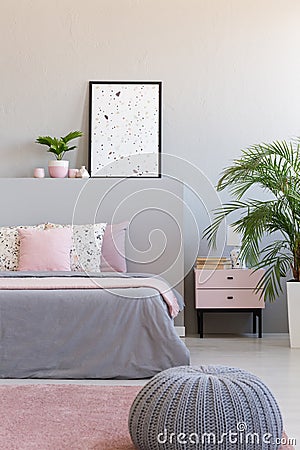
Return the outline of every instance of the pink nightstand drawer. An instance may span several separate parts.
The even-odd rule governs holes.
[[[247,289],[232,289],[234,290],[226,289],[219,290],[215,289],[214,290],[208,289],[197,289],[195,302],[196,308],[262,308],[266,307],[263,298],[259,299],[259,294],[255,294],[253,290]]]
[[[195,278],[196,288],[205,289],[229,289],[233,288],[237,289],[241,288],[246,289],[253,289],[261,278],[264,272],[263,268],[255,272],[250,269],[236,269],[214,270],[216,271],[208,270],[201,270],[195,269]]]

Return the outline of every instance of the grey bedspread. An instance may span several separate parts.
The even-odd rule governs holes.
[[[177,335],[166,305],[158,291],[152,288],[139,287],[114,289],[20,290],[0,290],[0,378],[49,378],[64,379],[68,378],[79,379],[87,378],[102,379],[130,379],[150,377],[163,370],[171,367],[189,364],[189,351]],[[54,273],[0,272],[0,277],[29,277],[38,276],[47,277]],[[145,274],[92,274],[93,277],[145,277]],[[55,273],[55,276],[81,277],[86,275],[78,272]],[[183,302],[179,294],[174,291],[182,310]]]

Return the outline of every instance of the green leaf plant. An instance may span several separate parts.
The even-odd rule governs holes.
[[[233,165],[223,170],[217,185],[217,191],[228,189],[234,200],[227,203],[214,211],[214,218],[212,224],[205,229],[203,234],[211,247],[216,247],[216,239],[219,228],[224,219],[233,214],[238,213],[239,219],[232,223],[233,228],[243,236],[240,256],[247,266],[257,270],[261,268],[266,269],[255,290],[265,296],[265,300],[274,301],[282,291],[281,278],[287,276],[291,269],[295,280],[300,282],[300,145],[298,141],[288,142],[283,140],[265,144],[254,145],[242,151],[242,158],[234,160]],[[271,200],[261,201],[247,197],[247,192],[254,186],[258,186],[266,192]],[[262,247],[262,241],[265,236],[270,236],[273,241]],[[280,239],[271,236],[277,232],[281,234]]]
[[[48,152],[53,153],[57,160],[62,160],[66,152],[70,151],[76,148],[76,146],[69,147],[68,145],[70,141],[83,136],[83,133],[80,131],[72,131],[65,136],[59,138],[47,136],[40,136],[36,139],[36,143],[48,146]]]

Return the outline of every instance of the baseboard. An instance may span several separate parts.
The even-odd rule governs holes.
[[[205,337],[210,337],[219,338],[217,337],[229,338],[233,337],[237,338],[248,337],[252,338],[256,337],[254,334],[250,333],[242,333],[244,334],[238,333],[207,333],[206,332]],[[289,338],[289,333],[284,332],[280,333],[268,332],[263,332],[263,337],[267,337],[282,338],[286,339]],[[199,338],[199,333],[189,333],[184,337],[196,338],[200,339]],[[180,328],[182,327],[177,327]]]
[[[176,331],[179,337],[185,337],[185,327],[183,326],[175,326]]]

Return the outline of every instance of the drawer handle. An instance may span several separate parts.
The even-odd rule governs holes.
[[[227,296],[228,301],[229,300],[231,300],[235,297],[231,296]]]
[[[227,276],[228,281],[229,280],[233,280],[233,276]]]

